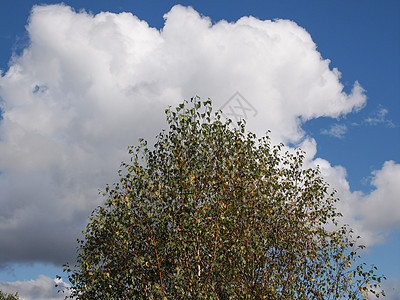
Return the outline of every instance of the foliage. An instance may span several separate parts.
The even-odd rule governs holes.
[[[375,275],[375,267],[368,269],[364,263],[358,263],[359,255],[357,251],[364,246],[357,246],[348,227],[338,227],[337,221],[340,216],[334,205],[337,200],[316,169],[304,169],[303,164],[304,156],[301,150],[283,153],[282,145],[272,146],[267,136],[257,139],[255,135],[246,131],[244,122],[239,122],[237,127],[231,126],[232,121],[222,121],[221,112],[212,113],[211,101],[202,102],[196,98],[177,106],[176,110],[166,109],[169,130],[161,132],[153,149],[149,149],[146,142],[141,139],[139,147],[130,147],[131,162],[122,164],[119,183],[105,189],[106,202],[92,213],[83,240],[79,241],[77,263],[73,269],[65,265],[72,286],[70,298],[89,299],[179,298],[230,299],[357,299],[365,296],[367,291],[374,292],[383,278]]]
[[[19,298],[18,293],[12,294],[8,294],[0,290],[0,300],[19,300]]]

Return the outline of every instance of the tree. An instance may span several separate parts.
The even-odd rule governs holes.
[[[376,275],[376,267],[368,269],[365,264],[357,262],[360,257],[357,251],[364,246],[357,246],[350,228],[337,226],[340,213],[336,211],[334,193],[329,192],[329,186],[320,176],[318,169],[307,169],[303,167],[304,153],[300,150],[283,153],[283,145],[272,146],[268,136],[257,139],[255,134],[246,131],[245,122],[239,122],[237,127],[231,126],[232,120],[223,121],[221,112],[212,113],[211,101],[201,102],[197,97],[178,106],[175,110],[166,109],[169,130],[161,132],[152,150],[142,138],[138,147],[130,147],[131,162],[122,164],[123,168],[119,173],[119,183],[105,187],[106,202],[92,213],[83,240],[79,240],[77,263],[73,269],[65,265],[71,284],[71,298],[88,299],[180,298],[239,299],[357,299],[377,289],[382,278]]]
[[[8,294],[0,290],[0,300],[19,300],[19,298],[18,293],[12,294]]]

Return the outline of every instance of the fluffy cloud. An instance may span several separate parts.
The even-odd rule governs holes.
[[[0,282],[0,289],[4,292],[14,294],[18,291],[18,295],[21,300],[35,300],[39,299],[44,300],[57,300],[64,299],[65,295],[62,292],[58,293],[58,290],[69,287],[62,280],[52,279],[46,276],[41,275],[38,279],[34,280],[25,281],[5,282]],[[54,287],[58,283],[58,288]]]
[[[344,215],[340,223],[349,225],[355,232],[355,236],[360,235],[362,238],[360,242],[365,245],[369,246],[384,242],[386,237],[392,232],[400,227],[400,187],[398,183],[400,180],[400,164],[397,164],[393,161],[386,161],[383,165],[381,169],[372,172],[370,184],[374,189],[370,194],[364,194],[359,191],[352,191],[347,178],[347,173],[345,168],[341,166],[333,166],[326,160],[314,157],[316,150],[316,143],[309,142],[304,144],[303,148],[308,150],[310,154],[307,157],[306,165],[310,167],[314,167],[319,166],[322,175],[330,185],[337,192],[336,195],[340,200],[337,204],[338,210]]]
[[[338,138],[343,138],[347,131],[347,126],[344,124],[334,124],[328,129],[322,129],[321,132],[323,134],[332,136]]]
[[[382,230],[389,228],[395,228],[400,226],[400,184],[399,186],[400,178],[400,164],[397,164],[393,161],[388,161],[383,165],[382,169],[373,172],[373,178],[371,182],[375,189],[369,194],[363,197],[362,201],[361,214],[366,220],[369,227]]]
[[[83,12],[78,13],[63,5],[34,6],[27,28],[31,43],[20,56],[12,57],[9,70],[0,76],[0,91],[2,118],[0,125],[0,233],[0,262],[35,261],[62,263],[74,256],[75,239],[84,225],[91,210],[101,202],[96,190],[114,181],[120,162],[126,158],[126,146],[136,143],[138,137],[153,138],[164,125],[163,111],[169,105],[174,105],[195,95],[214,100],[214,106],[237,115],[249,111],[247,118],[250,130],[262,135],[271,128],[274,141],[298,143],[305,137],[300,124],[310,119],[323,116],[336,118],[362,108],[366,100],[362,87],[356,82],[351,93],[346,95],[340,82],[340,71],[329,68],[329,60],[323,59],[307,31],[289,20],[264,21],[251,17],[244,17],[233,23],[222,21],[214,24],[191,8],[175,6],[165,16],[165,26],[160,30],[149,27],[147,23],[128,13],[115,14],[105,13],[94,15]],[[342,177],[331,177],[347,191],[344,168],[330,166],[328,162],[321,160],[326,173],[336,173]],[[315,141],[305,140],[303,144],[315,155]]]

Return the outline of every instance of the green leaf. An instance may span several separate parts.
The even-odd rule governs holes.
[[[216,299],[358,299],[365,290],[360,287],[369,280],[369,286],[378,285],[386,278],[376,274],[376,267],[369,268],[358,259],[357,249],[363,249],[352,236],[352,230],[347,226],[335,227],[329,231],[325,224],[336,224],[341,215],[336,209],[335,193],[321,177],[319,169],[307,169],[303,166],[304,154],[301,150],[283,153],[283,144],[272,146],[268,135],[259,138],[246,130],[246,121],[240,121],[238,129],[231,126],[232,120],[226,120],[220,110],[211,118],[212,100],[202,102],[196,97],[179,105],[175,110],[165,109],[169,129],[160,133],[154,146],[149,148],[145,139],[139,139],[139,146],[127,148],[132,160],[123,163],[117,183],[105,188],[105,203],[94,210],[84,233],[84,240],[78,240],[77,264],[71,269],[67,263],[65,267],[71,285],[71,297],[77,299],[161,299],[203,298]]]

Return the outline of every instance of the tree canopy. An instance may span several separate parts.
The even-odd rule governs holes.
[[[259,138],[247,131],[244,120],[236,124],[223,118],[221,111],[213,112],[211,102],[194,98],[173,109],[166,109],[168,128],[160,133],[154,146],[149,148],[145,140],[139,139],[140,146],[128,148],[132,160],[122,164],[123,168],[119,173],[119,182],[104,189],[105,204],[94,210],[84,233],[84,239],[79,240],[77,262],[74,267],[64,265],[72,285],[70,298],[89,299],[180,298],[219,299],[352,299],[367,298],[367,293],[376,293],[383,278],[376,275],[376,267],[360,263],[359,248],[350,228],[338,225],[340,214],[335,207],[336,197],[317,169],[303,167],[304,153],[300,150],[284,152],[283,145],[271,145],[268,135]]]
[[[13,294],[4,292],[1,289],[0,292],[0,300],[17,300],[21,299],[19,298],[18,293]]]

